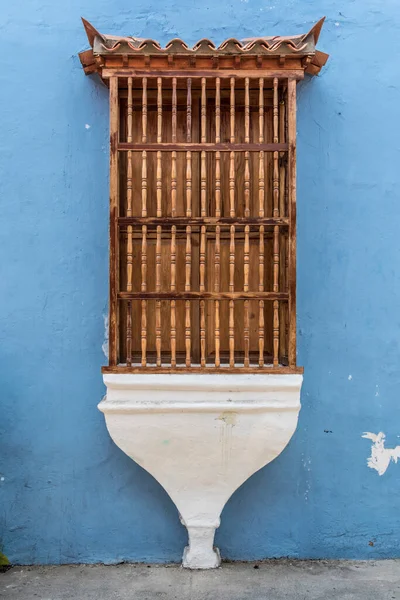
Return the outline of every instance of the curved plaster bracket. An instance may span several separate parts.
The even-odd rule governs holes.
[[[220,563],[219,551],[213,547],[215,529],[219,526],[221,511],[232,493],[255,472],[270,462],[282,452],[295,431],[299,413],[302,375],[294,374],[276,375],[246,374],[149,374],[143,375],[121,374],[105,374],[104,379],[108,394],[98,407],[104,413],[108,430],[113,440],[124,452],[155,477],[168,493],[180,512],[182,522],[188,529],[189,545],[184,551],[183,566],[194,569],[216,568]]]

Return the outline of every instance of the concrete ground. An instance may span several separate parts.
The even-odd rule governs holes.
[[[113,566],[94,565],[15,567],[0,575],[0,599],[5,600],[262,600],[354,600],[400,600],[400,560],[362,562],[348,561],[310,561],[274,560],[256,563],[226,563],[218,570],[197,572],[185,570],[177,566],[153,566],[125,564]]]

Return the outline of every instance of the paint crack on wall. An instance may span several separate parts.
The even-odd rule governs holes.
[[[400,457],[400,446],[396,446],[395,448],[385,448],[385,440],[386,436],[382,431],[377,434],[366,432],[361,436],[366,439],[369,439],[373,442],[371,448],[371,456],[367,459],[367,463],[370,468],[376,470],[380,476],[385,473],[391,461],[396,463]]]

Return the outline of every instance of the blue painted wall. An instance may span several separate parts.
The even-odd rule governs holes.
[[[204,1],[172,0],[72,0],[68,2],[27,1],[3,3],[1,10],[2,65],[0,71],[0,244],[2,259],[0,314],[0,546],[14,563],[38,563],[142,561],[179,561],[186,538],[175,507],[157,483],[112,444],[96,406],[104,392],[100,372],[107,296],[108,160],[108,103],[106,89],[83,74],[76,54],[88,46],[79,18],[83,14],[104,32],[151,36],[163,42],[178,35],[192,43],[207,35],[219,42],[225,37],[304,32],[325,13],[328,17],[318,46],[332,55],[320,77],[304,81],[299,89],[298,130],[298,247],[299,269],[298,299],[299,363],[306,367],[299,428],[285,453],[240,488],[225,508],[216,540],[225,558],[256,559],[273,556],[370,558],[400,556],[400,465],[392,463],[382,477],[366,466],[371,442],[360,437],[364,431],[387,433],[387,447],[396,446],[400,435],[400,324],[400,205],[399,106],[400,6],[396,0],[311,1],[235,0]]]

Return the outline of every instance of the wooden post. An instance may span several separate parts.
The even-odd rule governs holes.
[[[215,159],[216,163],[215,172],[215,215],[218,219],[221,215],[221,181],[220,158],[221,156],[219,151],[216,151]],[[215,110],[215,129],[216,133],[215,142],[220,144],[221,117],[220,119],[220,79],[218,76],[216,79],[216,87]]]
[[[192,162],[191,153],[189,150],[186,154],[186,217],[192,217]],[[185,344],[186,356],[185,361],[186,367],[191,367],[191,311],[190,300],[185,300]],[[186,276],[185,283],[185,291],[191,291],[191,226],[186,226],[186,242],[185,265]],[[192,82],[191,78],[187,78],[187,132],[186,139],[189,144],[191,142],[192,120],[192,95],[191,90]]]
[[[147,152],[143,150],[142,155],[142,217],[147,217]],[[145,76],[142,81],[142,142],[145,143],[147,142],[147,79]]]
[[[156,335],[156,363],[157,367],[161,367],[161,301],[156,299],[155,331]],[[162,230],[161,226],[157,226],[156,233],[156,292],[161,292],[161,238]]]
[[[200,283],[199,287],[201,293],[205,291],[205,273],[206,251],[206,227],[202,225],[201,229],[200,248]],[[201,299],[200,304],[200,340],[201,362],[201,367],[205,368],[206,364],[206,356],[205,352],[206,336],[205,306],[205,301]]]
[[[187,368],[191,366],[191,324],[190,305],[190,301],[186,299],[185,306],[186,307],[185,314],[185,340],[186,358],[185,362]],[[191,291],[191,227],[187,225],[186,230],[186,241],[185,264],[185,270],[186,274],[185,281],[185,291]]]
[[[141,306],[141,363],[142,367],[145,367],[147,363],[147,301],[142,299]],[[142,225],[142,241],[141,264],[141,291],[146,293],[147,289],[147,225]]]
[[[279,239],[280,233],[279,226],[275,225],[273,236],[273,292],[279,292],[279,261],[280,257],[279,246]],[[273,154],[273,218],[279,217],[279,153],[275,151]],[[273,304],[273,366],[278,366],[279,362],[279,301],[275,300]],[[278,144],[279,138],[279,121],[278,98],[278,79],[274,77],[273,84],[273,142]]]
[[[234,293],[234,285],[235,263],[235,226],[231,224],[230,231],[230,243],[229,266],[229,291]],[[234,302],[232,298],[229,302],[229,365],[232,369],[235,365],[234,350]]]
[[[127,317],[126,340],[126,363],[129,368],[132,364],[132,305],[131,301],[127,301]]]
[[[235,152],[231,150],[230,155],[229,184],[230,213],[230,218],[235,217]],[[235,79],[232,77],[230,80],[230,142],[235,144]]]
[[[118,77],[111,77],[110,80],[110,261],[109,265],[110,275],[109,312],[109,362],[110,366],[118,365],[119,349],[118,350],[119,343],[118,326],[119,320],[118,298],[119,284],[119,241],[118,228],[119,206],[119,183],[118,152],[117,147],[119,140],[119,112],[118,81]]]
[[[265,324],[264,313],[264,300],[259,300],[259,329],[258,327],[259,335],[259,367],[264,367]],[[259,292],[264,292],[264,264],[265,258],[264,235],[264,226],[260,226],[259,231]]]
[[[133,229],[131,225],[129,225],[127,231],[127,291],[132,292],[132,281],[133,259]],[[127,207],[126,216],[131,218],[132,214],[132,152],[128,150],[127,157]],[[133,112],[132,89],[132,77],[128,77],[128,90],[127,113],[127,142],[132,144],[132,132]]]
[[[171,160],[171,216],[174,217],[176,216],[176,206],[177,184],[177,155],[176,151],[173,150]],[[172,81],[172,142],[176,144],[177,138],[177,80],[175,76]]]
[[[250,343],[249,332],[249,300],[244,300],[244,367],[249,367],[249,347]],[[249,240],[250,227],[246,224],[245,229],[244,252],[244,292],[249,292],[249,253],[250,249]]]
[[[176,300],[171,300],[170,304],[171,326],[171,367],[176,368]],[[171,265],[171,269],[170,286],[171,292],[176,292],[176,227],[174,224],[171,228],[171,255],[170,259]]]
[[[287,116],[288,126],[288,142],[289,146],[288,155],[288,179],[289,241],[289,271],[288,275],[289,295],[289,367],[296,367],[296,80],[288,79],[288,112]]]
[[[245,153],[245,161],[244,184],[244,202],[245,206],[244,215],[247,219],[250,215],[250,176],[249,161],[250,155],[247,150]],[[250,113],[249,90],[249,79],[247,76],[245,79],[245,143],[250,143]]]
[[[161,151],[157,151],[157,161],[156,184],[156,200],[157,206],[156,211],[157,217],[162,217],[162,156]],[[157,81],[157,142],[159,145],[162,141],[162,78],[158,76]]]
[[[202,150],[201,155],[201,211],[200,213],[202,217],[206,217],[206,178],[207,174],[206,163],[206,152]],[[206,79],[202,77],[201,84],[202,88],[201,97],[201,142],[206,144]]]
[[[260,150],[259,155],[259,217],[262,218],[264,217],[265,205],[265,181],[264,158],[264,152]],[[264,143],[264,81],[262,77],[259,80],[259,143]]]
[[[217,225],[215,231],[215,272],[214,291],[219,294],[220,290],[220,227],[221,226]],[[219,300],[215,300],[215,329],[214,333],[215,341],[215,367],[220,368],[220,304]]]

